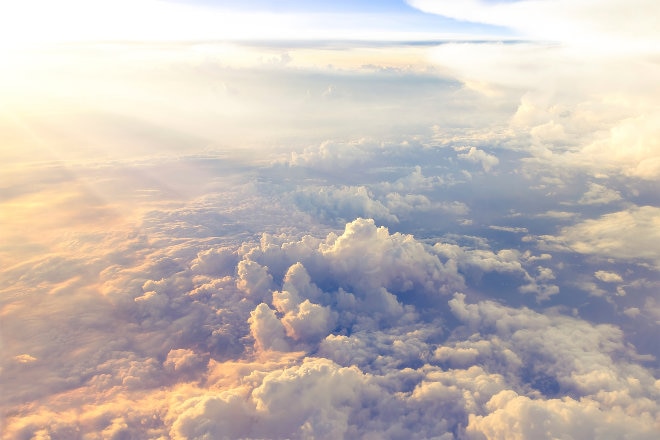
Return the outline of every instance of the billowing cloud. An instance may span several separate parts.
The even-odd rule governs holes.
[[[657,267],[660,262],[660,257],[657,250],[660,245],[660,209],[652,206],[643,206],[607,214],[595,219],[586,220],[577,224],[563,228],[559,236],[543,237],[548,243],[561,244],[581,253],[642,262],[649,262]]]
[[[492,397],[487,406],[491,412],[486,416],[472,416],[466,430],[466,439],[515,439],[538,438],[559,438],[566,436],[577,438],[594,438],[603,439],[613,437],[627,436],[632,438],[649,439],[653,436],[653,420],[649,418],[640,424],[638,419],[630,417],[626,412],[619,409],[602,409],[597,401],[586,400],[578,401],[571,398],[538,401],[525,396],[520,396],[508,389]],[[526,423],[519,423],[524,419]]]
[[[459,158],[467,161],[477,163],[481,165],[484,171],[488,172],[495,166],[499,163],[499,161],[496,156],[486,153],[486,152],[475,147],[471,147],[467,153],[462,153],[458,154]]]
[[[373,218],[385,223],[398,223],[398,218],[390,212],[390,210],[379,201],[374,199],[366,187],[361,186],[357,187],[321,188],[309,187],[295,194],[296,203],[301,209],[310,211],[317,216],[328,219],[337,219],[344,220],[357,217],[364,217]]]
[[[99,312],[81,323],[88,329],[120,322],[129,330],[121,341],[114,331],[111,345],[77,335],[78,346],[96,353],[83,370],[57,370],[62,381],[54,391],[42,391],[40,404],[7,419],[7,433],[20,436],[63,435],[72,432],[106,435],[239,438],[295,438],[414,437],[465,438],[510,434],[524,436],[535,430],[541,413],[551,435],[578,435],[584,427],[558,417],[568,411],[576,417],[594,417],[588,431],[598,438],[602,425],[616,431],[624,423],[636,423],[635,434],[640,439],[654,431],[658,411],[658,383],[649,370],[636,363],[636,355],[616,325],[595,325],[579,318],[504,306],[492,301],[470,302],[465,294],[447,295],[465,285],[456,269],[469,267],[520,274],[542,284],[556,278],[547,266],[528,273],[524,266],[551,259],[547,256],[507,251],[471,250],[448,244],[425,245],[410,235],[391,233],[371,220],[357,219],[324,237],[263,234],[260,240],[207,246],[206,239],[171,244],[126,267],[110,266],[104,270],[104,296],[90,290],[88,300]],[[39,367],[41,356],[34,350],[34,355],[16,354],[21,369]],[[75,408],[100,399],[96,412],[79,413]],[[29,398],[24,393],[9,387],[11,401]]]

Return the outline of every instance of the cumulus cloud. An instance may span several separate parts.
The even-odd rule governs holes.
[[[292,152],[290,160],[290,165],[332,170],[336,170],[336,167],[343,168],[347,168],[351,166],[364,164],[371,156],[371,149],[378,146],[366,139],[362,139],[357,141],[341,143],[326,141],[317,147],[308,147],[302,152]]]
[[[641,206],[622,211],[606,214],[596,219],[591,219],[563,228],[559,236],[543,237],[551,245],[559,244],[567,246],[577,252],[581,253],[628,260],[649,262],[657,267],[660,263],[660,259],[657,250],[660,245],[660,230],[658,226],[660,219],[660,209],[652,206]]]
[[[488,249],[473,249],[448,243],[436,243],[433,248],[435,252],[459,268],[460,272],[467,276],[479,279],[484,273],[493,272],[515,275],[523,284],[519,285],[517,290],[522,293],[535,293],[537,300],[547,300],[552,295],[559,293],[559,287],[549,282],[556,278],[551,268],[536,265],[536,276],[524,267],[536,262],[552,258],[549,254],[543,254],[539,256],[532,255],[529,251],[524,253],[511,249],[502,249],[496,253]]]
[[[389,209],[378,200],[375,200],[369,190],[363,186],[356,187],[344,187],[334,188],[323,187],[317,188],[309,187],[297,192],[294,196],[297,205],[303,210],[310,211],[316,215],[327,220],[337,219],[344,224],[348,218],[363,217],[373,218],[382,222],[395,223],[399,221],[396,215],[392,214]]]
[[[603,439],[613,437],[626,437],[644,439],[652,439],[654,428],[651,416],[640,423],[639,419],[630,416],[624,411],[618,408],[604,410],[597,401],[585,400],[578,401],[570,397],[543,401],[533,400],[526,396],[519,396],[513,391],[507,390],[499,393],[491,398],[487,405],[490,412],[487,416],[471,416],[466,429],[466,437],[470,439],[503,439],[556,438],[566,437]]]
[[[499,164],[499,160],[496,156],[486,153],[486,152],[475,147],[471,147],[467,153],[462,153],[458,154],[459,158],[470,162],[477,163],[481,165],[484,171],[488,172],[495,166]]]
[[[426,246],[409,235],[397,233],[392,234],[384,227],[377,227],[372,219],[358,219],[347,224],[341,236],[332,233],[322,240],[308,236],[299,241],[289,241],[284,238],[264,237],[260,246],[245,250],[245,261],[258,261],[271,269],[273,278],[283,280],[282,290],[273,294],[274,305],[283,313],[293,313],[291,319],[303,312],[299,307],[308,299],[316,304],[329,305],[360,315],[373,311],[373,316],[386,318],[403,314],[405,309],[401,303],[415,304],[449,293],[449,289],[463,286],[463,280],[452,264],[445,264]],[[329,318],[325,310],[307,303],[305,312]],[[322,293],[319,287],[335,291],[332,296]],[[366,315],[360,319],[368,319]]]
[[[586,146],[580,154],[586,157],[580,159],[584,161],[590,154],[595,159],[605,161],[609,163],[619,163],[626,175],[649,180],[656,180],[660,175],[660,141],[658,141],[660,114],[646,112],[637,116],[630,116],[619,121],[609,129],[609,133],[594,140]]]
[[[285,338],[285,328],[283,324],[277,317],[274,310],[264,303],[260,303],[251,314],[249,322],[251,333],[255,341],[256,349],[263,350],[288,351],[289,345]]]
[[[127,325],[134,330],[134,343],[119,344],[123,349],[98,351],[99,360],[90,366],[91,378],[60,394],[55,393],[24,417],[9,417],[7,428],[9,435],[65,435],[72,432],[179,438],[368,438],[372,437],[477,438],[509,432],[522,437],[535,430],[541,413],[551,435],[578,435],[578,424],[560,423],[559,415],[573,410],[577,419],[585,414],[616,431],[622,423],[636,423],[639,438],[654,431],[659,389],[652,374],[634,361],[636,355],[617,326],[592,324],[579,318],[509,307],[490,301],[470,302],[465,294],[456,294],[448,301],[447,294],[465,284],[457,269],[474,265],[482,269],[527,274],[540,284],[556,277],[551,269],[540,266],[532,277],[523,266],[550,259],[549,255],[465,248],[446,244],[426,245],[409,235],[392,233],[372,220],[358,219],[346,224],[344,230],[324,237],[264,234],[258,242],[243,242],[230,252],[226,243],[197,253],[166,248],[160,258],[144,267],[108,270],[103,277],[113,281],[105,295],[129,295],[115,306],[129,313]],[[73,406],[96,400],[99,392],[105,397],[97,413],[76,414]],[[244,350],[216,349],[216,344],[241,344]],[[131,280],[137,273],[150,274],[151,280]],[[162,296],[166,301],[151,304],[150,296]],[[157,332],[174,333],[164,339]],[[60,418],[51,417],[57,407]]]

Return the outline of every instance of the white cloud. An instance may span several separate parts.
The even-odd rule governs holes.
[[[527,372],[519,378],[530,381],[531,386],[544,393],[552,394],[569,391],[611,404],[614,399],[624,405],[634,407],[634,399],[630,393],[645,393],[642,386],[631,388],[628,382],[630,374],[642,374],[637,378],[651,386],[650,392],[653,396],[655,379],[648,371],[643,373],[632,362],[618,360],[616,353],[627,351],[622,332],[616,327],[604,325],[594,326],[583,320],[562,316],[541,315],[526,309],[516,310],[503,307],[491,302],[483,302],[476,304],[466,304],[464,295],[457,294],[449,303],[453,313],[468,326],[470,332],[479,332],[482,338],[490,341],[489,349],[510,350],[517,355],[513,358],[526,365]],[[487,362],[495,361],[498,357],[491,353]],[[459,342],[458,347],[467,348],[465,343]],[[629,354],[629,359],[634,359],[634,355]],[[487,337],[495,334],[497,338]],[[539,380],[543,378],[552,380]]]
[[[654,423],[652,416],[637,418],[631,416],[619,408],[604,408],[597,402],[589,399],[577,400],[567,397],[563,399],[535,400],[525,396],[519,396],[514,391],[506,390],[492,397],[487,405],[489,412],[487,416],[472,415],[466,428],[467,439],[527,439],[531,438],[546,439],[567,437],[568,438],[578,438],[603,439],[625,437],[644,439],[653,439]]]
[[[163,363],[163,367],[176,373],[192,373],[201,368],[205,368],[208,361],[206,357],[189,349],[173,349],[168,352],[166,360]]]
[[[340,143],[326,141],[322,143],[317,147],[308,147],[302,152],[291,152],[290,165],[332,170],[338,168],[346,168],[351,166],[364,164],[369,159],[372,154],[371,150],[379,147],[376,142],[365,139],[361,139],[356,141]]]
[[[269,308],[268,304],[260,303],[251,314],[249,322],[251,333],[255,341],[255,347],[259,350],[289,351],[290,347],[285,337],[285,327],[275,314],[275,311]]]
[[[619,164],[626,175],[649,180],[656,180],[660,175],[660,143],[659,139],[660,129],[660,114],[656,112],[645,112],[639,115],[630,116],[619,121],[609,129],[607,134],[596,139],[584,147],[577,159],[585,160],[596,160],[611,164]]]
[[[444,181],[441,176],[424,176],[421,166],[417,165],[409,175],[400,178],[392,182],[388,181],[380,182],[374,186],[379,189],[390,193],[415,192],[429,190],[443,185]]]
[[[255,48],[243,65],[204,45],[150,49],[104,48],[105,64],[93,66],[99,56],[77,70],[47,69],[51,86],[35,80],[29,98],[59,96],[41,108],[0,117],[1,133],[20,132],[25,145],[40,145],[19,154],[1,172],[0,298],[3,327],[3,428],[8,438],[132,437],[137,438],[439,438],[530,435],[541,426],[548,437],[603,437],[626,426],[640,439],[652,434],[659,420],[660,384],[655,376],[657,348],[642,345],[638,355],[631,344],[653,339],[660,310],[655,299],[659,226],[654,183],[654,93],[647,91],[657,76],[653,62],[632,56],[613,59],[547,45],[445,45],[433,49],[446,56],[443,66],[429,66],[417,48],[391,64],[417,63],[410,70],[360,69],[361,55],[389,57],[389,49]],[[36,152],[55,151],[63,145],[99,146],[62,165],[24,164]],[[73,116],[65,125],[53,109],[94,108],[102,107],[103,131]],[[261,149],[237,154],[231,149],[254,134],[262,137]],[[106,146],[138,150],[145,160],[130,160]],[[336,84],[342,95],[318,104],[327,84]],[[339,141],[347,135],[360,139],[371,123],[377,136],[371,140]],[[462,174],[469,161],[495,172]],[[284,53],[291,53],[288,64],[276,66],[267,61]],[[305,213],[291,201],[298,192],[307,203]],[[536,244],[554,252],[538,254],[532,234],[544,234]],[[514,227],[488,227],[511,222],[511,213],[519,213]],[[208,146],[206,154],[189,156],[189,150]],[[454,70],[458,82],[437,77]],[[116,161],[105,160],[104,149],[121,157]],[[579,318],[596,314],[601,325]],[[383,125],[397,134],[390,141]],[[252,65],[257,52],[265,61]],[[348,57],[333,68],[325,64]],[[156,125],[134,121],[138,115]],[[531,234],[523,237],[498,231]]]
[[[613,272],[604,271],[600,270],[600,271],[595,271],[594,276],[601,281],[608,283],[619,283],[623,282],[623,278],[618,274]]]
[[[606,204],[614,202],[622,199],[621,194],[617,191],[610,189],[605,186],[597,184],[593,182],[589,184],[589,189],[582,197],[579,201],[579,203],[584,204]]]
[[[268,268],[263,266],[256,262],[244,259],[239,262],[237,268],[238,281],[236,286],[257,302],[268,298],[273,285],[272,277],[268,272]]]
[[[589,292],[590,295],[597,296],[601,297],[606,295],[607,293],[605,290],[598,286],[598,284],[592,281],[578,281],[574,284],[583,291]]]
[[[297,205],[302,209],[327,220],[336,219],[343,223],[352,218],[361,217],[374,218],[380,222],[393,223],[398,223],[399,219],[381,202],[375,199],[366,186],[355,186],[353,187],[307,187],[296,192],[293,196]]]
[[[543,254],[539,256],[534,256],[528,252],[521,254],[518,250],[502,249],[496,253],[488,249],[471,249],[448,243],[436,243],[433,248],[437,254],[449,260],[448,263],[455,264],[463,274],[472,275],[476,273],[480,276],[482,272],[495,272],[516,275],[524,283],[517,288],[520,293],[534,293],[539,301],[546,300],[551,296],[559,293],[559,287],[549,282],[555,278],[552,269],[540,266],[536,267],[537,275],[531,275],[524,266],[537,261],[543,261],[552,257],[548,254]],[[504,295],[508,292],[500,292]]]
[[[650,17],[659,12],[657,4],[651,0],[636,0],[632,2],[625,2],[618,0],[572,2],[568,0],[557,0],[535,1],[528,0],[509,2],[487,2],[479,0],[469,0],[458,2],[447,0],[408,0],[409,4],[426,12],[434,13],[461,20],[493,24],[514,28],[525,35],[546,40],[557,40],[573,43],[595,45],[599,43],[605,46],[604,50],[633,48],[644,49],[653,48],[652,43],[659,38],[657,29]]]
[[[489,172],[491,169],[499,164],[499,160],[496,156],[486,153],[486,152],[475,147],[471,147],[467,153],[462,153],[458,154],[459,158],[467,161],[477,163],[481,165],[484,171]]]
[[[182,411],[173,423],[169,433],[172,439],[209,438],[223,439],[228,438],[238,438],[250,432],[254,411],[242,397],[228,392],[214,395],[209,395],[187,400],[179,410]]]
[[[433,248],[438,254],[446,258],[456,261],[459,267],[464,267],[473,266],[485,271],[492,271],[527,274],[519,259],[520,255],[516,250],[502,250],[497,253],[484,249],[469,249],[463,248],[457,245],[445,243],[436,243]]]
[[[445,214],[457,216],[464,216],[469,214],[469,208],[465,203],[457,201],[451,202],[433,202],[427,197],[421,194],[410,194],[402,195],[396,192],[387,194],[385,202],[388,209],[399,218],[409,218],[422,213],[437,212],[440,214]]]
[[[525,435],[538,421],[535,415],[542,412],[550,422],[561,409],[589,415],[593,404],[604,425],[618,430],[621,414],[641,435],[653,430],[659,391],[650,372],[632,361],[621,331],[610,325],[597,326],[579,319],[512,308],[488,301],[469,303],[465,295],[455,295],[447,305],[445,293],[463,285],[452,263],[441,263],[435,251],[470,255],[480,265],[518,272],[526,264],[550,258],[512,251],[473,253],[459,247],[427,247],[409,235],[394,233],[360,218],[347,224],[343,232],[320,238],[265,234],[260,241],[236,244],[236,252],[224,242],[212,253],[201,238],[191,250],[180,240],[151,254],[144,265],[110,269],[105,273],[107,296],[114,298],[124,317],[141,312],[123,325],[133,330],[126,348],[150,347],[153,357],[107,347],[89,367],[94,377],[61,395],[50,395],[26,417],[8,419],[7,432],[11,435],[64,435],[74,431],[145,437],[284,438],[344,438],[394,437],[453,438],[456,432],[472,435],[496,433],[510,422]],[[226,332],[222,343],[242,343],[246,349],[223,358],[210,353],[214,340],[209,331]],[[150,307],[131,300],[151,292],[168,298],[166,306]],[[94,401],[102,391],[104,398],[97,413],[80,413],[76,408]],[[577,432],[574,425],[554,423],[547,428],[557,435]],[[555,275],[548,267],[538,269],[537,281],[551,281]],[[461,325],[449,328],[440,316],[449,310]],[[509,405],[505,395],[518,399],[519,406]],[[111,323],[119,318],[101,308]],[[122,292],[132,301],[117,301]],[[534,412],[516,411],[529,406],[536,408]],[[104,322],[94,316],[94,325]]]
[[[603,215],[599,218],[587,220],[574,225],[563,228],[558,236],[541,237],[551,244],[559,244],[567,246],[576,252],[620,259],[631,260],[649,261],[657,267],[660,263],[660,255],[656,249],[660,249],[660,209],[652,206],[642,206]]]
[[[19,363],[24,364],[26,364],[37,361],[37,358],[28,354],[22,354],[14,356],[14,360]]]

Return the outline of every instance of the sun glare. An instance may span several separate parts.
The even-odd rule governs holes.
[[[262,13],[245,13],[152,0],[119,0],[111,2],[98,1],[66,0],[55,2],[40,0],[28,0],[19,2],[5,2],[0,5],[0,49],[7,51],[55,43],[102,41],[171,41],[180,40],[264,38],[275,35],[281,38],[295,38],[301,27],[305,27],[304,20],[289,15]]]

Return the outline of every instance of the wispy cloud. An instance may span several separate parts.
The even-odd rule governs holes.
[[[449,0],[408,0],[409,4],[424,11],[463,20],[506,26],[517,30],[525,36],[554,41],[560,41],[570,44],[587,45],[594,49],[601,48],[606,51],[635,49],[644,50],[652,50],[656,47],[660,35],[652,17],[657,16],[660,11],[657,3],[652,0],[636,0],[632,2],[617,0],[573,2],[568,0],[520,1],[492,2],[473,0],[457,2]]]

